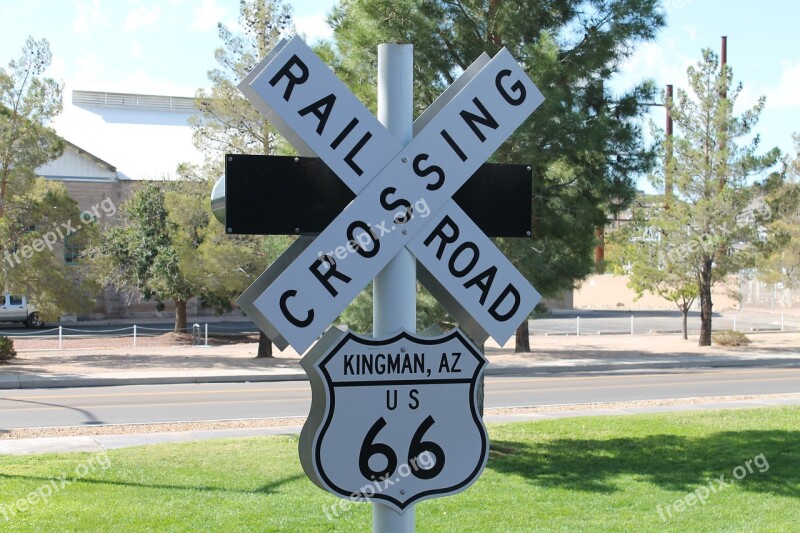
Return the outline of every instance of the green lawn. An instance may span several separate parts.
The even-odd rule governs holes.
[[[800,531],[800,407],[778,408],[680,413],[639,416],[579,418],[489,426],[492,450],[487,470],[474,486],[458,496],[422,502],[417,507],[418,531],[595,531]],[[107,460],[94,454],[58,454],[0,457],[0,530],[39,531],[268,531],[370,531],[370,505],[356,504],[330,521],[324,510],[339,501],[308,482],[298,462],[296,437],[223,440],[131,448],[109,452]],[[64,480],[73,481],[47,498],[49,502],[35,501],[22,511],[13,503],[46,486],[59,487]],[[744,478],[720,489],[716,481],[722,474],[726,483],[745,472]],[[704,505],[687,494],[705,495],[703,486],[710,490]]]

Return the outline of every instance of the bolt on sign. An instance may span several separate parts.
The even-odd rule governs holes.
[[[491,58],[484,53],[414,122],[414,138],[403,147],[299,37],[280,43],[239,85],[243,93],[302,155],[317,155],[356,196],[316,237],[302,236],[239,298],[238,303],[277,346],[304,352],[318,340],[302,361],[312,383],[312,410],[301,435],[301,461],[307,474],[318,485],[342,497],[381,501],[400,512],[417,500],[455,493],[467,487],[480,475],[488,456],[487,434],[477,411],[476,384],[487,361],[459,328],[432,338],[401,331],[386,338],[367,338],[328,326],[376,275],[405,247],[418,259],[420,278],[472,338],[482,343],[490,336],[503,345],[539,302],[540,295],[452,198],[455,193],[543,100],[541,93],[505,48]]]

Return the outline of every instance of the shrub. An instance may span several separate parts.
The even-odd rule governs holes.
[[[13,347],[13,340],[6,336],[0,336],[0,363],[6,362],[16,357],[16,353]]]
[[[742,332],[730,330],[724,330],[722,331],[714,332],[712,335],[712,340],[715,344],[723,346],[745,346],[751,344],[751,340]]]

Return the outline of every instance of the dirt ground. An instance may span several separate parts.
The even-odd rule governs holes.
[[[135,373],[202,370],[243,371],[288,368],[299,370],[299,355],[290,348],[282,352],[275,349],[273,358],[257,359],[257,335],[210,337],[208,347],[192,346],[192,335],[169,333],[154,337],[138,337],[134,348],[132,337],[114,338],[64,339],[60,351],[57,340],[41,339],[17,339],[15,345],[18,356],[9,363],[0,366],[0,374],[68,374],[77,375],[131,372]],[[491,363],[518,364],[564,361],[640,360],[648,357],[661,358],[675,356],[729,356],[744,355],[762,357],[800,355],[800,332],[785,333],[749,333],[752,344],[746,347],[698,347],[696,338],[685,341],[679,335],[531,336],[532,353],[514,354],[514,339],[503,347],[487,341],[485,352]]]

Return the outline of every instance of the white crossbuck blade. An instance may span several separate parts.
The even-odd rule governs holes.
[[[415,138],[404,148],[299,37],[281,43],[240,83],[240,90],[302,155],[317,154],[357,196],[316,239],[301,238],[241,296],[237,302],[281,350],[290,345],[302,354],[358,294],[404,246],[419,259],[421,281],[476,341],[482,343],[489,335],[503,345],[541,299],[540,295],[457,205],[451,197],[477,169],[544,100],[540,92],[505,48],[489,61],[485,53],[414,123]]]

